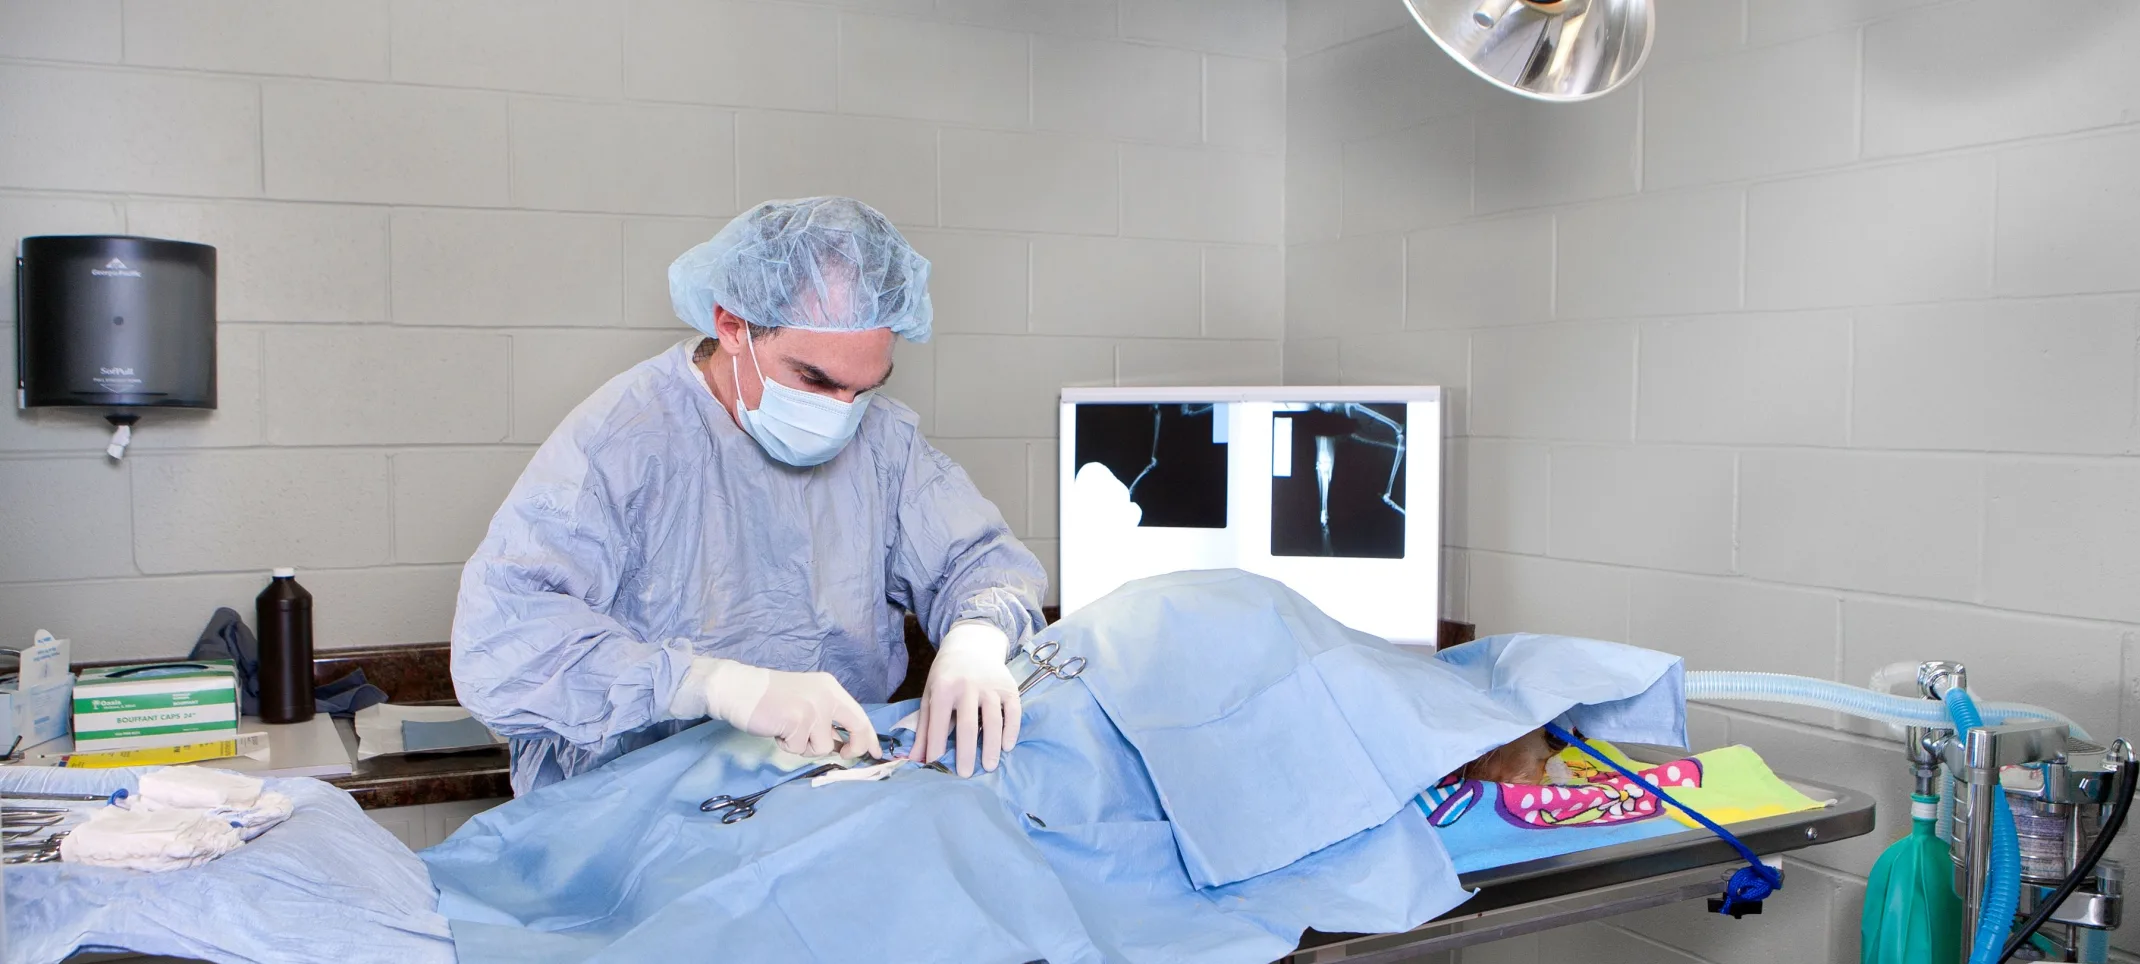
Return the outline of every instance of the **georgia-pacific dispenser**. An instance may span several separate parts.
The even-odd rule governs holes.
[[[216,249],[205,244],[129,236],[30,236],[20,239],[16,261],[18,408],[57,406],[101,410],[116,429],[107,453],[121,458],[141,408],[216,408]]]

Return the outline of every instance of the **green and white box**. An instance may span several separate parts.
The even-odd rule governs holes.
[[[238,710],[235,668],[229,659],[113,667],[82,672],[73,689],[73,718],[76,750],[85,752],[174,746],[236,738]]]

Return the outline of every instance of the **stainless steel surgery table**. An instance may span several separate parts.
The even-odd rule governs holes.
[[[1364,935],[1307,933],[1296,951],[1278,964],[1394,964],[1468,946],[1604,918],[1666,904],[1720,895],[1730,874],[1745,863],[1730,846],[1706,830],[1690,829],[1672,835],[1523,862],[1462,875],[1459,882],[1479,893],[1452,911],[1407,933]],[[1874,827],[1875,804],[1867,793],[1780,775],[1786,782],[1813,799],[1835,799],[1827,808],[1726,825],[1749,846],[1776,867],[1775,855],[1870,833]],[[1622,749],[1643,762],[1666,762],[1685,751],[1622,745]],[[1789,879],[1769,901],[1790,900]],[[1741,923],[1748,927],[1761,927],[1760,917],[1750,915]]]

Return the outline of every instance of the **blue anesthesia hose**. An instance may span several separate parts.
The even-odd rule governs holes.
[[[1992,833],[1990,865],[1969,959],[1970,964],[1997,964],[2010,931],[2018,902],[2020,883],[2020,862],[2016,829],[2003,787],[1993,785]],[[1965,690],[1951,689],[1943,697],[1951,713],[1957,736],[1964,739],[1970,730],[1983,725],[1975,703]]]
[[[1604,763],[1669,806],[1679,809],[1735,849],[1749,864],[1735,871],[1727,884],[1718,913],[1729,914],[1734,904],[1743,901],[1760,902],[1782,886],[1780,873],[1761,862],[1758,855],[1733,834],[1709,818],[1674,799],[1662,789],[1599,751],[1585,741],[1549,721],[1543,728],[1557,739],[1582,750],[1591,757]],[[2000,944],[1993,944],[1993,954],[1998,952]],[[2006,933],[2002,929],[1999,936],[2002,944]],[[2018,851],[2016,857],[2016,876],[2018,880]],[[2009,906],[2008,917],[2013,913]]]

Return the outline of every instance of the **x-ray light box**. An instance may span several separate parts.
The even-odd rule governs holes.
[[[1439,618],[1441,391],[1435,386],[1343,387],[1292,387],[1064,389],[1060,409],[1060,598],[1065,615],[1133,579],[1186,569],[1239,568],[1281,580],[1345,624],[1396,642],[1429,645],[1437,640]]]

